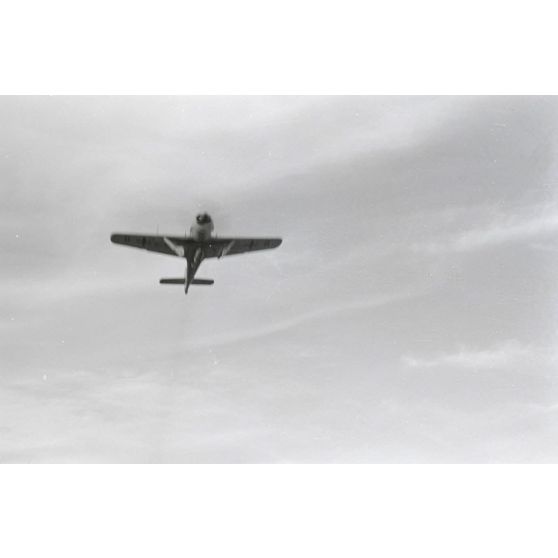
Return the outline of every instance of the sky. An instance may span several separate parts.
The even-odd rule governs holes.
[[[557,315],[558,303],[558,98],[549,97],[135,97],[0,97],[0,270],[0,463],[558,463]],[[184,260],[110,244],[111,232],[183,235],[200,210],[210,213],[221,236],[281,236],[284,244],[275,250],[205,261],[197,275],[216,279],[213,287],[192,287],[186,297],[181,287],[158,285],[159,278],[183,275]]]

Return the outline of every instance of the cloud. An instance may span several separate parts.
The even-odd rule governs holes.
[[[419,243],[413,245],[413,251],[422,252],[433,254],[440,254],[456,252],[461,253],[476,251],[495,247],[510,243],[548,236],[558,232],[558,210],[553,206],[544,206],[532,211],[530,215],[514,215],[510,216],[500,215],[495,215],[490,223],[463,231],[445,240],[439,241]]]
[[[498,369],[519,363],[527,358],[535,355],[539,355],[538,351],[529,346],[525,346],[516,341],[510,341],[488,349],[474,350],[462,348],[458,352],[442,354],[428,359],[406,356],[402,360],[408,367],[415,368],[426,368],[455,367],[469,369]]]

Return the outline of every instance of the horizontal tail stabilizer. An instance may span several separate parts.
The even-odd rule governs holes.
[[[184,278],[163,278],[161,279],[160,280],[160,284],[171,284],[182,285],[186,282]]]
[[[191,283],[193,285],[212,285],[214,284],[214,280],[212,279],[193,279]]]
[[[185,284],[185,278],[163,278],[159,280],[160,284],[183,285]],[[193,279],[191,283],[193,285],[213,285],[215,280],[211,279]]]

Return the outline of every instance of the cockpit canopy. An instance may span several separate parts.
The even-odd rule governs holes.
[[[200,213],[202,214],[198,214],[196,218],[197,223],[203,225],[211,222],[211,218],[208,213]]]

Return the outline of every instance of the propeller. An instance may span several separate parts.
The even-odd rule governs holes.
[[[192,221],[198,213],[208,213],[211,217],[214,223],[217,234],[225,234],[230,233],[230,229],[233,224],[230,217],[231,213],[230,205],[226,206],[222,203],[214,199],[202,199],[198,197],[196,204],[196,212],[191,216]]]

